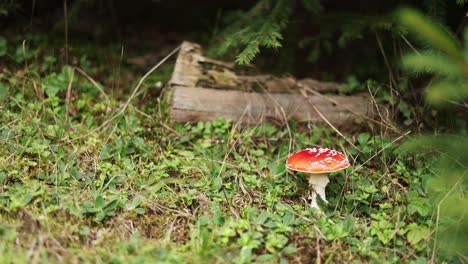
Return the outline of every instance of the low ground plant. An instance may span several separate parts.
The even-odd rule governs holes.
[[[167,101],[148,92],[140,93],[121,116],[112,119],[113,114],[123,108],[132,88],[111,94],[108,87],[112,80],[100,77],[99,65],[82,56],[78,65],[61,67],[53,57],[42,56],[46,50],[36,49],[17,62],[8,64],[0,74],[1,87],[0,144],[0,251],[3,262],[102,262],[123,263],[136,262],[199,263],[208,261],[241,263],[308,262],[318,259],[329,262],[355,262],[372,261],[424,263],[432,259],[435,224],[434,212],[427,202],[427,179],[432,173],[422,157],[400,153],[397,149],[399,135],[385,134],[376,136],[368,132],[344,133],[344,138],[330,128],[291,122],[289,126],[265,124],[247,127],[225,120],[187,124],[172,124],[167,117]],[[323,216],[308,207],[306,175],[287,171],[284,164],[289,153],[304,147],[334,147],[349,155],[353,165],[344,172],[332,175],[328,190],[329,206],[322,204]],[[145,81],[142,92],[158,89],[153,83],[167,81],[167,75]],[[135,87],[130,80],[123,80],[123,87]]]

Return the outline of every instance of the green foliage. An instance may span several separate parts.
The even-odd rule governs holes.
[[[293,54],[299,49],[308,49],[308,55],[300,60],[314,63],[324,55],[330,55],[335,51],[346,47],[358,40],[362,40],[367,35],[373,35],[379,31],[400,33],[400,29],[393,25],[392,17],[387,15],[360,15],[338,11],[323,13],[324,10],[319,1],[315,0],[291,1],[284,1],[258,0],[251,9],[246,12],[242,11],[232,11],[223,22],[226,26],[218,37],[219,42],[216,50],[218,54],[224,54],[231,50],[237,54],[236,62],[240,64],[250,63],[260,51],[261,47],[280,49],[285,43],[289,46],[282,49],[283,53],[287,53],[286,48]],[[317,31],[313,34],[302,32],[306,29]],[[293,60],[296,58],[288,58],[285,60]],[[290,24],[291,19],[295,22]],[[283,39],[285,35],[288,39]],[[319,28],[315,29],[318,24]]]
[[[413,140],[407,142],[403,147],[404,150],[415,152],[431,153],[434,160],[434,165],[435,175],[430,179],[429,184],[431,188],[431,195],[436,198],[433,205],[440,210],[440,225],[438,228],[438,233],[440,240],[439,245],[446,252],[452,255],[462,254],[467,254],[465,243],[468,236],[468,225],[466,219],[468,212],[466,205],[468,202],[466,196],[468,189],[468,161],[466,153],[468,146],[468,137],[465,135],[440,135],[438,136],[421,136]],[[425,208],[421,208],[420,202],[412,201],[419,205],[413,210],[424,213]]]
[[[35,262],[36,255],[44,256],[42,261],[117,262],[127,263],[160,260],[177,263],[224,262],[240,263],[253,262],[265,263],[294,261],[298,257],[304,262],[315,261],[316,246],[322,246],[322,257],[337,263],[351,258],[363,261],[409,261],[429,250],[427,231],[432,231],[430,211],[418,202],[426,196],[420,187],[425,170],[413,170],[411,162],[396,161],[392,145],[382,152],[389,161],[385,168],[379,160],[373,160],[347,172],[334,175],[327,191],[331,205],[324,207],[325,216],[316,215],[304,200],[307,193],[306,175],[286,173],[284,164],[291,142],[294,149],[315,146],[347,146],[346,142],[329,129],[317,127],[304,131],[266,124],[255,127],[241,127],[227,120],[189,124],[172,124],[159,117],[158,110],[152,103],[132,104],[124,116],[104,128],[100,128],[113,114],[106,109],[117,109],[127,99],[110,96],[109,101],[84,78],[67,66],[56,69],[50,57],[47,62],[29,63],[27,75],[20,71],[5,71],[0,74],[0,81],[6,88],[0,124],[0,245],[4,259],[14,259],[20,262]],[[356,135],[354,144],[361,150],[350,150],[348,154],[363,162],[388,143],[388,139],[364,133]],[[59,249],[55,244],[42,244],[27,258],[31,243],[40,235],[45,239],[62,241]],[[68,100],[69,118],[67,123],[66,91],[69,84],[79,95]],[[389,249],[403,253],[388,256]],[[410,190],[411,201],[404,196]],[[401,183],[410,189],[400,190]],[[294,141],[288,140],[290,131]],[[60,261],[55,253],[60,250]]]
[[[434,74],[435,78],[431,83],[427,89],[427,98],[430,103],[437,105],[450,103],[452,101],[462,101],[468,97],[468,55],[468,28],[465,33],[465,44],[463,49],[459,41],[438,24],[433,23],[421,14],[411,9],[403,9],[398,14],[401,24],[406,27],[434,50],[423,53],[408,55],[403,59],[403,66],[413,72]]]
[[[418,136],[415,140],[408,141],[402,148],[414,152],[431,152],[435,161],[433,168],[437,177],[431,178],[430,184],[433,196],[436,197],[434,206],[440,211],[440,219],[437,219],[437,233],[440,239],[439,245],[447,254],[464,256],[468,254],[466,243],[468,236],[468,221],[466,220],[468,199],[466,195],[468,190],[468,159],[466,153],[468,146],[468,138],[465,130],[456,135]],[[421,14],[411,9],[404,9],[399,11],[400,23],[433,48],[429,53],[407,55],[403,59],[403,65],[413,71],[433,74],[434,78],[427,88],[427,96],[428,102],[434,105],[444,104],[448,107],[453,106],[452,102],[464,102],[468,96],[468,48],[468,30],[465,31],[465,43],[463,48],[456,39],[441,26],[432,22]],[[423,213],[419,206],[413,210]]]
[[[20,7],[19,1],[17,0],[0,0],[0,17],[4,16],[8,16],[11,13],[19,9]]]
[[[315,262],[346,263],[351,259],[356,262],[427,263],[432,253],[436,227],[451,227],[450,222],[438,221],[427,191],[434,184],[426,179],[441,172],[428,167],[431,162],[419,156],[410,159],[396,151],[397,144],[387,135],[342,132],[353,144],[337,135],[334,130],[314,125],[306,129],[294,121],[287,126],[262,125],[245,127],[223,119],[210,122],[175,124],[167,121],[167,105],[150,94],[154,83],[166,80],[170,69],[153,76],[145,94],[132,101],[124,115],[111,121],[112,116],[127,101],[134,78],[125,80],[124,76],[140,76],[123,66],[122,90],[114,93],[110,86],[110,76],[98,70],[109,64],[96,65],[83,54],[77,52],[76,63],[99,83],[94,84],[68,66],[61,66],[59,57],[47,56],[48,51],[8,41],[8,53],[21,64],[11,60],[0,74],[0,250],[5,262],[33,262],[138,263],[158,261],[172,263],[260,263]],[[287,172],[284,163],[290,152],[300,148],[321,146],[342,149],[354,164],[344,172],[333,173],[327,192],[330,204],[323,206],[324,214],[320,215],[308,207],[306,174]],[[265,5],[256,12],[266,13],[273,22],[282,16],[269,11],[287,7],[291,2],[264,1]],[[317,2],[307,1],[302,4],[319,13]],[[452,207],[442,207],[441,212],[446,215],[456,215]],[[432,262],[444,262],[444,256],[436,254]],[[465,162],[465,156],[443,156]],[[444,202],[461,201],[457,196],[450,196]],[[276,21],[278,31],[285,25]],[[260,32],[264,23],[255,26]],[[71,96],[67,98],[69,84],[71,88]],[[441,147],[439,152],[450,153]]]
[[[293,7],[293,2],[285,0],[271,1],[273,0],[262,0],[257,2],[255,6],[247,13],[239,12],[232,16],[228,21],[230,25],[225,31],[223,35],[223,43],[219,49],[219,53],[225,53],[230,49],[242,47],[244,49],[236,56],[236,62],[240,64],[247,64],[252,61],[256,54],[260,52],[260,47],[275,48],[281,47],[282,36],[280,32],[285,28]]]
[[[45,77],[43,84],[43,88],[45,93],[48,97],[56,96],[58,92],[64,92],[67,88],[69,84],[70,81],[74,81],[71,78],[73,69],[69,66],[65,66],[59,74],[53,73]]]

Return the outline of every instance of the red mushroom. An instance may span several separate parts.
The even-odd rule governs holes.
[[[328,177],[328,173],[338,171],[346,168],[350,165],[348,159],[340,152],[335,150],[331,150],[327,148],[313,149],[308,148],[308,149],[301,150],[289,156],[286,162],[286,167],[291,170],[309,173],[309,184],[312,189],[311,200],[311,207],[319,209],[316,199],[317,193],[323,201],[327,203],[325,192],[325,188],[329,181]]]

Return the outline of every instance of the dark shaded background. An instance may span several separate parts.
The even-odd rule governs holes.
[[[290,73],[300,77],[311,76],[323,79],[344,80],[351,75],[361,80],[372,78],[387,78],[388,74],[377,40],[377,35],[384,46],[384,51],[391,63],[397,65],[402,47],[402,39],[389,30],[377,31],[370,28],[363,31],[360,36],[343,46],[338,45],[338,40],[342,33],[339,28],[349,22],[347,17],[386,16],[400,6],[405,5],[415,6],[449,26],[452,31],[460,33],[461,26],[466,19],[465,10],[454,1],[380,1],[362,0],[356,1],[337,0],[333,1],[321,1],[323,9],[320,17],[312,15],[304,9],[300,1],[296,1],[296,6],[287,29],[283,33],[284,37],[283,46],[280,50],[263,49],[254,62],[265,70],[280,74]],[[95,45],[112,44],[123,45],[129,54],[163,53],[185,40],[191,40],[213,48],[222,41],[218,34],[226,25],[223,19],[229,12],[250,9],[257,1],[250,0],[242,1],[200,0],[194,1],[172,0],[149,0],[129,1],[107,0],[99,1],[87,0],[67,1],[68,21],[68,37],[70,47],[83,42]],[[29,33],[47,33],[49,38],[48,43],[52,46],[59,46],[64,44],[64,1],[16,1],[16,7],[5,17],[0,17],[0,34],[24,36]],[[311,62],[310,53],[315,44],[313,39],[306,45],[301,45],[302,41],[308,38],[314,38],[322,34],[326,36],[328,48],[321,50],[319,58]],[[236,50],[222,59],[233,60]],[[343,16],[343,20],[326,19],[326,17]],[[336,26],[328,25],[332,21]]]

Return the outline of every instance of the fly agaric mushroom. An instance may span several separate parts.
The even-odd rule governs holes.
[[[326,185],[329,184],[328,173],[338,171],[346,168],[350,165],[348,159],[340,152],[335,150],[331,150],[327,148],[312,148],[314,149],[306,148],[308,149],[301,150],[289,156],[286,162],[286,167],[291,170],[309,173],[309,184],[312,189],[311,200],[311,207],[319,209],[316,199],[317,193],[325,203],[329,203],[326,199],[325,190]]]

